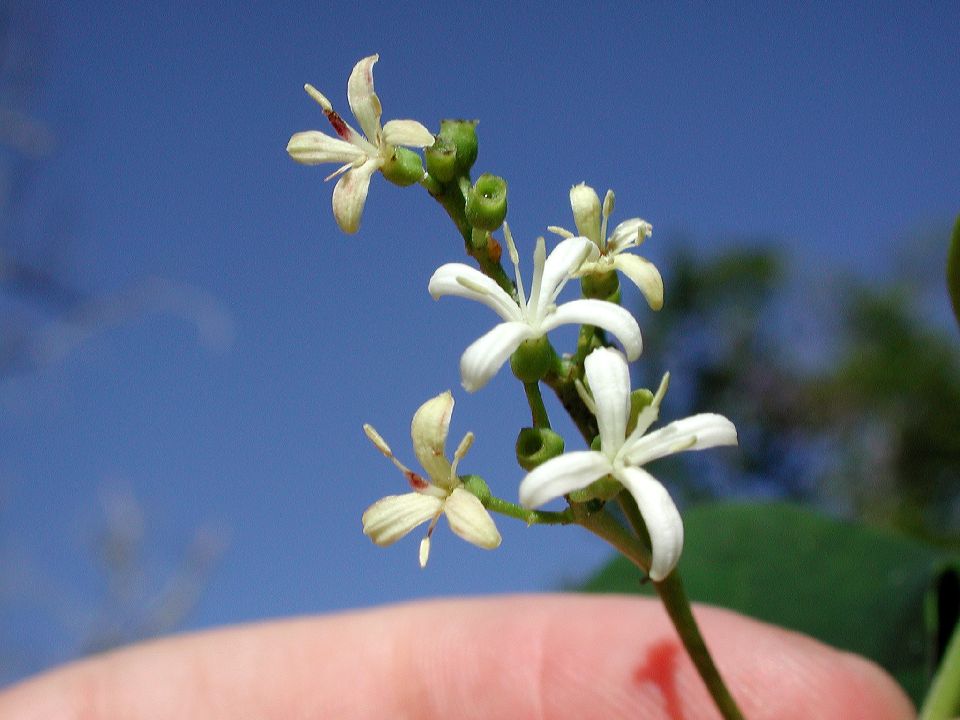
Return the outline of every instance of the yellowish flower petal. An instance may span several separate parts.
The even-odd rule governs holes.
[[[445,446],[454,404],[454,400],[450,392],[446,391],[424,403],[416,412],[411,423],[411,436],[415,454],[433,484],[449,491],[452,487],[451,480],[451,463],[446,459]]]
[[[655,310],[661,309],[663,304],[664,290],[662,278],[656,266],[651,262],[637,255],[626,253],[615,255],[613,261],[614,267],[630,279],[640,290],[646,299],[650,307]]]
[[[477,497],[464,488],[458,488],[447,498],[444,508],[444,512],[454,533],[463,539],[479,547],[486,549],[493,549],[501,545],[501,537],[489,513]]]
[[[419,525],[435,517],[442,511],[444,500],[435,496],[413,492],[401,495],[388,496],[376,502],[365,511],[362,517],[363,529],[364,534],[370,537],[374,543],[380,546],[388,546],[403,537]]]
[[[374,89],[372,69],[380,56],[373,55],[362,59],[355,66],[348,81],[348,101],[352,112],[360,125],[365,136],[371,143],[379,144],[381,131],[380,120],[382,113],[382,107]]]
[[[350,163],[365,156],[364,152],[354,145],[338,138],[334,138],[318,131],[306,131],[293,134],[287,146],[287,151],[293,160],[302,164],[311,165],[325,163]]]
[[[434,135],[422,124],[413,120],[390,120],[383,126],[383,140],[390,145],[399,145],[411,147],[428,147],[433,145],[435,141]]]
[[[381,163],[374,159],[369,159],[360,166],[353,168],[344,174],[337,183],[334,189],[332,201],[334,215],[340,228],[344,233],[352,234],[358,231],[372,174],[379,168]]]

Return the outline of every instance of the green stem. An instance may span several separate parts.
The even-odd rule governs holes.
[[[726,686],[711,656],[692,613],[691,606],[678,572],[674,570],[668,577],[654,585],[691,659],[696,667],[722,716],[727,720],[743,720],[743,716],[736,703]]]
[[[569,508],[561,512],[543,511],[532,510],[494,496],[489,496],[482,502],[488,510],[524,521],[527,525],[540,524],[557,524],[566,525],[574,522],[574,512]]]
[[[597,328],[589,325],[582,325],[579,332],[576,353],[576,362],[582,366],[584,360],[588,354],[600,344],[597,341]]]
[[[960,622],[954,629],[951,639],[948,644],[943,658],[932,683],[922,707],[918,720],[946,720],[960,715]]]
[[[539,385],[536,381],[534,382],[524,382],[523,384],[529,406],[531,410],[533,426],[537,428],[551,429],[548,413],[545,407]]]
[[[645,573],[649,570],[652,559],[648,548],[635,536],[625,528],[605,509],[598,512],[590,512],[588,507],[589,503],[571,503],[570,508],[573,512],[576,522],[585,528],[606,541],[632,562]]]
[[[661,581],[653,583],[678,634],[721,714],[725,720],[743,720],[742,714],[720,675],[701,634],[678,572],[674,571]],[[636,533],[646,554],[641,564],[628,555],[633,562],[645,572],[650,571],[650,541],[648,531],[635,500],[628,492],[622,490],[617,499],[628,521]]]

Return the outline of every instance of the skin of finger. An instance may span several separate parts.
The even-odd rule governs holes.
[[[403,718],[647,718],[651,720],[706,720],[720,717],[657,601],[619,596],[537,595],[420,602],[328,616],[268,622],[157,640],[74,663],[0,693],[0,717],[29,720],[198,719],[263,720]],[[905,720],[916,716],[899,688],[877,666],[809,639],[717,608],[699,607],[694,611],[722,672],[749,720]]]

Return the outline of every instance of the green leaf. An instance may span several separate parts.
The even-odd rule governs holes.
[[[950,296],[955,316],[960,325],[960,216],[958,216],[954,228],[948,253],[946,270],[948,291]]]
[[[960,573],[960,559],[935,548],[908,538],[832,519],[789,504],[721,504],[694,507],[685,513],[685,546],[679,569],[692,600],[723,606],[771,623],[803,632],[834,646],[871,658],[891,673],[918,703],[923,694],[932,668],[957,621],[956,583]],[[600,570],[583,588],[590,592],[652,593],[650,586],[640,586],[638,569],[619,557]]]

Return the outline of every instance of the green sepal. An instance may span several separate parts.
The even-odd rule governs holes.
[[[451,144],[456,148],[455,159],[455,169],[457,175],[467,175],[475,162],[478,154],[478,141],[475,128],[478,121],[472,120],[455,120],[450,119],[441,121],[440,130],[438,138]]]
[[[632,433],[636,426],[639,413],[653,402],[654,397],[654,393],[645,388],[640,388],[631,392],[630,398],[631,404],[630,414],[627,426],[627,434]]]
[[[620,284],[616,271],[611,270],[604,272],[586,274],[581,279],[581,291],[585,298],[605,300],[620,304]]]
[[[490,231],[498,229],[503,223],[507,213],[507,183],[503,178],[490,174],[482,174],[467,195],[465,209],[466,218],[474,228]]]
[[[531,338],[523,341],[515,352],[511,355],[510,363],[513,373],[522,383],[533,383],[537,382],[557,366],[558,358],[546,335],[536,338]]]
[[[385,162],[381,169],[384,176],[391,182],[402,187],[409,186],[420,181],[424,175],[422,160],[418,154],[406,148],[396,147],[390,159]]]
[[[534,428],[529,427],[520,429],[515,446],[517,461],[525,470],[530,471],[548,460],[561,455],[564,450],[564,440],[559,434],[547,428]]]
[[[448,183],[456,177],[456,146],[439,135],[433,146],[424,149],[427,172],[440,183]]]
[[[460,478],[465,488],[479,499],[482,503],[486,503],[492,495],[488,485],[479,475],[467,475]]]

